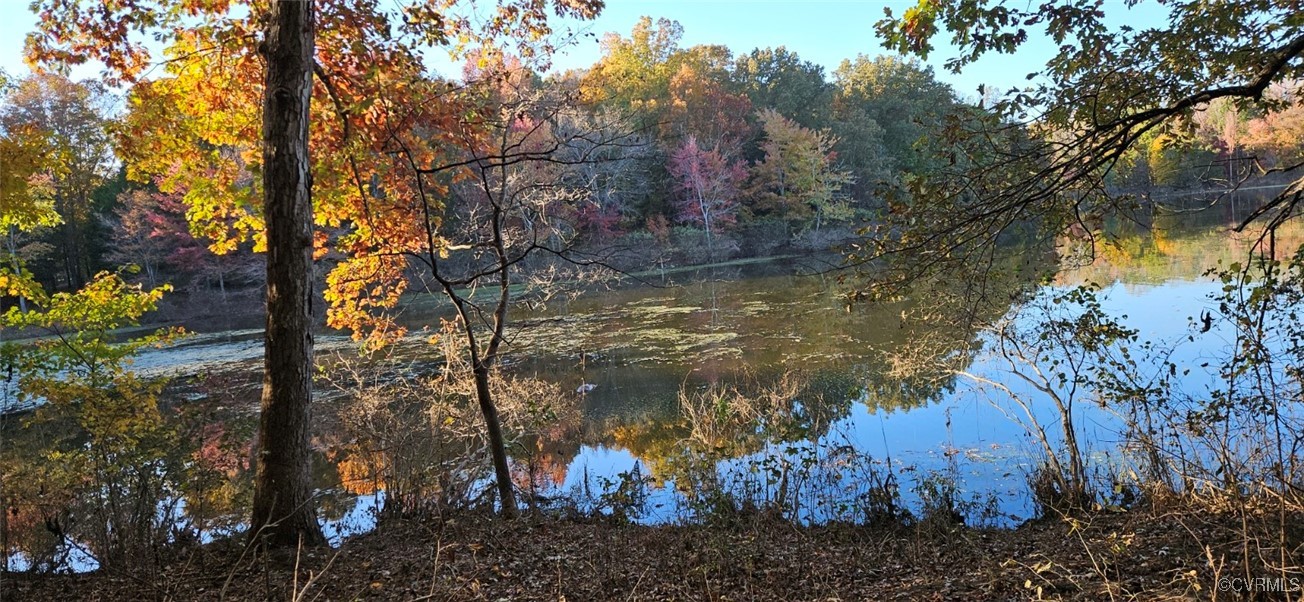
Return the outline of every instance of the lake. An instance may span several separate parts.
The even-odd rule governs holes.
[[[801,522],[860,519],[883,507],[876,491],[892,491],[892,505],[914,512],[945,498],[971,523],[1010,526],[1035,515],[1027,481],[1040,463],[1037,444],[1010,415],[1026,417],[1007,395],[962,377],[903,382],[890,378],[894,354],[923,344],[910,315],[937,300],[921,297],[886,306],[847,305],[840,274],[826,258],[788,258],[654,274],[531,308],[515,307],[503,362],[509,375],[554,384],[559,402],[572,408],[515,447],[521,487],[543,505],[562,499],[593,511],[626,512],[643,523],[699,519],[712,503],[703,490],[726,492],[757,507],[781,500],[789,518]],[[1044,298],[1087,281],[1099,284],[1103,308],[1148,339],[1171,346],[1189,390],[1213,387],[1217,377],[1198,365],[1217,336],[1186,342],[1222,285],[1204,274],[1211,267],[1244,259],[1252,239],[1228,233],[1226,216],[1206,213],[1195,217],[1159,218],[1153,231],[1124,231],[1087,266],[1064,270],[1029,298]],[[223,428],[248,434],[256,408],[261,352],[260,331],[247,329],[194,335],[166,349],[146,350],[133,365],[140,374],[188,379],[201,375],[208,386],[184,385],[169,390],[182,404],[219,396],[224,421],[245,423]],[[314,472],[323,498],[323,516],[332,539],[370,528],[386,494],[378,462],[360,458],[355,441],[325,426],[315,441],[322,453]],[[1097,470],[1127,470],[1119,418],[1110,410],[1083,402],[1073,413],[1087,452]],[[436,325],[448,311],[426,300],[407,304],[402,319],[414,332],[393,351],[388,363],[422,375],[436,371],[441,361],[422,326]],[[198,511],[199,495],[168,506],[180,522],[203,525],[207,538],[239,527],[239,515],[223,516],[222,507],[238,508],[246,492],[226,491],[224,501]],[[977,347],[991,337],[958,324],[940,334],[942,342],[964,356],[968,373],[1000,381],[1005,377],[990,354]],[[738,407],[722,402],[731,390],[744,395],[758,391],[787,392],[789,400],[740,422]],[[318,355],[327,367],[355,355],[356,345],[339,333],[318,335]],[[1052,407],[1031,389],[1007,382],[1016,394],[1028,396],[1032,414],[1053,432],[1058,419]],[[323,404],[348,397],[324,383],[318,387]],[[23,569],[27,556],[11,546],[10,566]],[[79,568],[93,566],[93,559],[73,556],[66,561]]]

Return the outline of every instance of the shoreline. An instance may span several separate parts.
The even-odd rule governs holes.
[[[506,521],[476,513],[454,514],[442,520],[389,520],[374,532],[347,540],[340,548],[291,551],[270,558],[247,552],[242,542],[228,541],[190,550],[163,562],[150,575],[103,571],[73,575],[7,575],[4,600],[54,600],[73,595],[82,600],[170,599],[177,600],[568,600],[926,600],[1111,599],[1183,600],[1256,594],[1264,600],[1281,597],[1268,586],[1301,582],[1298,565],[1274,576],[1261,567],[1237,567],[1244,538],[1265,535],[1278,516],[1207,512],[1191,508],[1174,510],[1151,509],[1031,522],[1013,530],[972,529],[936,521],[914,525],[798,527],[757,514],[714,525],[648,527],[597,519],[524,518]]]

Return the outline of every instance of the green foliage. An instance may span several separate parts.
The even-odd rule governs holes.
[[[1302,394],[1300,377],[1304,374],[1304,328],[1301,324],[1301,309],[1304,305],[1304,244],[1284,259],[1265,257],[1256,258],[1245,264],[1235,263],[1213,272],[1222,285],[1220,292],[1213,300],[1217,302],[1220,320],[1225,321],[1232,333],[1230,355],[1217,367],[1222,386],[1212,392],[1205,406],[1190,415],[1193,420],[1202,418],[1214,423],[1241,418],[1266,420],[1279,432],[1283,421],[1288,421],[1293,431],[1300,428],[1295,410]]]
[[[115,330],[136,325],[143,314],[153,309],[167,288],[144,291],[114,274],[100,273],[80,291],[41,298],[41,309],[25,312],[13,307],[0,318],[0,327],[42,336],[26,342],[8,342],[2,348],[4,364],[17,369],[19,403],[40,406],[26,427],[51,433],[38,449],[6,449],[0,465],[6,483],[23,483],[5,492],[7,506],[43,516],[47,524],[60,525],[58,547],[81,538],[103,566],[127,562],[162,542],[171,526],[169,518],[160,516],[157,508],[172,452],[178,448],[173,431],[165,424],[157,401],[165,382],[141,378],[130,369],[131,357],[144,346],[164,344],[180,334],[174,329],[120,341]],[[85,519],[74,532],[66,523],[68,514],[74,506]],[[62,503],[47,504],[41,498],[41,491],[55,491],[66,497]]]
[[[50,333],[54,337],[38,340],[31,348],[37,361],[31,367],[38,370],[33,373],[69,370],[78,377],[88,379],[110,378],[123,372],[128,358],[143,347],[165,343],[176,333],[165,331],[123,342],[113,342],[110,335],[112,330],[137,325],[141,316],[154,309],[164,293],[170,290],[166,285],[146,292],[140,286],[128,284],[119,274],[101,273],[77,293],[57,293],[49,298],[44,311],[23,313],[12,307],[4,316],[4,327],[21,329],[30,328]]]
[[[1167,26],[1142,30],[1127,25],[1109,26],[1105,12],[1134,10],[1131,4],[1103,6],[1095,2],[1050,3],[1020,8],[993,1],[924,0],[901,17],[882,20],[877,27],[889,46],[903,52],[928,53],[933,37],[946,28],[959,52],[947,65],[957,71],[986,54],[1010,52],[1028,40],[1030,30],[1041,30],[1060,45],[1028,86],[998,93],[996,102],[950,114],[930,133],[925,162],[932,170],[927,177],[908,178],[888,201],[887,224],[869,233],[869,249],[853,258],[863,262],[899,253],[910,266],[892,275],[896,285],[988,266],[996,256],[1025,250],[1001,247],[1000,242],[1013,237],[1049,245],[1058,235],[1086,235],[1110,215],[1132,216],[1142,206],[1134,189],[1111,185],[1140,179],[1118,171],[1146,172],[1148,184],[1182,184],[1215,167],[1206,148],[1218,148],[1224,159],[1239,158],[1241,119],[1286,108],[1290,96],[1271,92],[1304,76],[1304,20],[1295,8],[1268,0],[1215,4],[1184,0],[1164,4],[1170,16]],[[1296,181],[1253,217],[1266,217],[1274,226],[1293,215],[1301,199],[1297,164],[1279,167]],[[1209,123],[1203,142],[1189,133],[1201,118]],[[1244,175],[1226,178],[1239,185]]]
[[[834,87],[825,80],[823,67],[811,62],[800,59],[796,53],[781,46],[777,48],[759,48],[737,58],[732,73],[733,84],[747,96],[755,108],[773,110],[807,128],[819,130],[831,125]]]
[[[885,56],[871,58],[859,54],[854,60],[844,60],[833,75],[838,92],[834,112],[840,121],[853,123],[866,119],[871,120],[882,129],[881,142],[888,159],[895,168],[912,173],[925,173],[934,168],[936,159],[917,148],[930,131],[941,126],[943,118],[957,103],[951,87],[936,80],[931,69],[916,60]],[[845,160],[858,167],[869,167],[879,158],[858,156],[854,153],[845,153]],[[849,133],[839,132],[840,137],[846,138]]]
[[[826,131],[811,131],[784,117],[776,111],[767,109],[760,112],[759,117],[765,135],[761,147],[765,157],[752,170],[752,186],[756,212],[778,216],[818,231],[823,223],[848,220],[853,216],[843,190],[853,181],[850,172],[836,168],[833,148],[838,140]]]
[[[640,466],[636,463],[633,469],[619,473],[613,478],[600,477],[601,492],[596,501],[596,510],[600,512],[609,512],[614,519],[621,522],[630,522],[647,514],[650,489],[652,482],[651,478],[643,475]]]

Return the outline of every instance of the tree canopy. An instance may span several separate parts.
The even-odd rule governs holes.
[[[312,260],[334,250],[343,256],[328,283],[338,288],[328,298],[351,297],[349,302],[332,304],[330,322],[339,325],[380,324],[372,333],[393,333],[384,315],[366,321],[356,308],[392,308],[404,288],[403,264],[410,255],[445,253],[446,242],[431,229],[432,202],[444,197],[448,183],[430,178],[442,163],[451,168],[469,163],[441,161],[440,145],[485,135],[476,128],[475,105],[464,105],[452,84],[425,77],[420,51],[429,45],[486,46],[503,37],[514,41],[522,57],[543,57],[550,51],[548,15],[590,17],[602,6],[599,0],[502,2],[486,15],[456,16],[453,2],[416,2],[393,9],[372,0],[302,2],[162,1],[101,4],[97,7],[54,0],[34,3],[40,29],[28,37],[28,54],[34,61],[64,65],[95,59],[105,64],[105,80],[132,85],[131,110],[122,130],[121,149],[132,177],[156,183],[164,193],[184,194],[192,229],[222,254],[247,241],[268,251],[264,381],[251,532],[281,545],[322,543],[309,488],[314,286]],[[164,45],[164,68],[157,77],[149,68],[154,59],[141,39],[150,37]],[[508,482],[502,508],[509,514],[516,510]],[[494,447],[496,466],[504,467],[501,437]],[[496,415],[485,412],[490,432],[498,430]]]
[[[1059,45],[1040,72],[1029,75],[1030,85],[1006,91],[983,91],[995,101],[957,113],[939,124],[929,156],[939,168],[928,177],[909,177],[889,202],[891,218],[853,259],[862,260],[903,251],[917,252],[916,260],[887,280],[910,281],[942,269],[991,265],[998,240],[1035,233],[1044,239],[1072,229],[1091,235],[1102,218],[1152,202],[1134,190],[1117,186],[1116,179],[1144,144],[1150,157],[1165,161],[1164,152],[1186,138],[1197,115],[1220,102],[1229,102],[1243,114],[1280,112],[1295,102],[1298,92],[1274,93],[1274,89],[1296,89],[1304,68],[1304,14],[1290,3],[1259,1],[1214,4],[1180,0],[1161,3],[1169,14],[1166,27],[1109,26],[1106,11],[1129,11],[1130,5],[1101,5],[1095,2],[1054,3],[1021,8],[993,2],[927,1],[880,22],[876,28],[892,49],[926,56],[934,49],[934,39],[948,31],[959,54],[947,61],[948,68],[958,71],[984,55],[1014,51],[1038,31]],[[1261,163],[1261,171],[1295,177],[1276,198],[1246,218],[1240,227],[1262,218],[1270,228],[1295,215],[1304,189],[1299,162],[1289,160],[1273,165]]]

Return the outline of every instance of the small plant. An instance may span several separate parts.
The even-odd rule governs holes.
[[[154,561],[158,548],[170,540],[179,515],[179,489],[186,447],[164,418],[158,399],[165,382],[142,378],[130,369],[132,357],[144,347],[164,344],[181,335],[180,330],[166,330],[117,342],[117,329],[136,325],[141,316],[155,308],[167,287],[147,291],[125,282],[119,274],[101,273],[81,290],[46,297],[34,288],[27,294],[39,309],[25,312],[15,307],[0,317],[0,326],[40,335],[30,343],[4,345],[4,363],[17,368],[19,403],[37,408],[24,427],[41,432],[36,448],[7,447],[0,462],[4,506],[11,515],[42,523],[50,536],[44,552],[25,550],[34,555],[34,567],[58,568],[74,547],[103,567],[138,568]]]
[[[484,478],[492,468],[486,463],[488,442],[480,422],[475,381],[452,322],[445,322],[443,334],[436,339],[445,360],[437,372],[394,356],[338,357],[324,373],[340,395],[331,408],[332,418],[340,424],[340,441],[331,452],[339,464],[343,489],[358,496],[384,491],[383,515],[402,516],[438,515],[449,510],[465,509],[481,504],[485,496]],[[501,374],[495,371],[489,382],[498,407],[510,451],[513,487],[525,493],[525,502],[537,508],[557,482],[556,468],[560,465],[548,451],[552,441],[566,439],[579,417],[575,398],[564,393],[559,385],[538,379]]]
[[[649,488],[652,484],[651,478],[643,475],[640,466],[637,462],[631,470],[618,473],[614,479],[603,477],[599,479],[602,493],[598,497],[595,510],[609,512],[612,517],[621,522],[634,522],[646,515],[648,510]]]
[[[965,525],[965,508],[961,501],[961,495],[958,479],[953,471],[926,473],[916,484],[914,491],[920,500],[919,525],[924,530],[935,532],[946,533]]]

